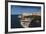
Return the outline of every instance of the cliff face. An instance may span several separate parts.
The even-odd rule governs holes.
[[[23,28],[22,24],[21,26],[21,21],[20,20],[22,19],[17,17],[20,15],[11,15],[11,28]],[[31,16],[33,20],[31,22],[29,25],[29,27],[40,27],[41,25],[41,16],[38,16],[34,15],[36,16]],[[38,23],[38,21],[39,21],[39,22]]]

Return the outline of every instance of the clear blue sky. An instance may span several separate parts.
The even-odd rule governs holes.
[[[39,6],[40,7],[30,6],[21,6],[11,5],[11,13],[12,15],[21,14],[25,12],[31,13],[34,12],[40,12],[41,11],[41,7]]]

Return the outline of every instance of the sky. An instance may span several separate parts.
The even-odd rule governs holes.
[[[39,12],[41,11],[41,7],[39,5],[38,7],[32,6],[21,6],[11,5],[11,14],[13,15],[25,13],[27,12],[28,13]]]

